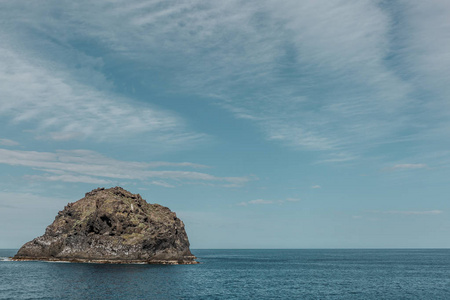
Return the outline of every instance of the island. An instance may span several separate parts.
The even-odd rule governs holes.
[[[46,228],[45,234],[28,242],[21,247],[13,259],[17,261],[31,260],[81,262],[98,263],[135,263],[158,264],[194,264],[198,263],[189,248],[190,244],[183,223],[169,208],[156,204],[149,204],[138,194],[133,194],[120,187],[108,188],[99,188],[85,194],[85,197],[73,203],[69,203],[55,218],[54,222]]]

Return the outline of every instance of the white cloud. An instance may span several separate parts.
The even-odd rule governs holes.
[[[311,187],[311,188],[316,189],[322,188],[321,187],[320,185],[314,185],[312,186]]]
[[[257,199],[255,200],[253,200],[245,202],[238,203],[239,206],[256,205],[267,204],[273,204],[274,202],[269,200]]]
[[[111,61],[124,61],[138,67],[132,71],[150,77],[162,64],[169,74],[166,80],[180,92],[205,96],[235,116],[256,123],[267,140],[285,144],[297,149],[322,150],[324,158],[320,162],[331,163],[360,159],[367,150],[386,143],[396,143],[406,140],[420,140],[445,123],[445,118],[436,121],[429,118],[430,113],[449,111],[446,102],[437,103],[431,97],[426,104],[415,98],[418,86],[445,99],[448,89],[448,27],[449,5],[443,0],[432,0],[432,4],[415,1],[403,1],[388,4],[370,0],[352,1],[304,1],[286,0],[281,3],[273,1],[158,1],[146,2],[129,0],[108,2],[66,1],[50,1],[45,3],[27,3],[26,10],[20,2],[2,4],[10,7],[0,17],[16,26],[19,33],[25,36],[29,28],[36,28],[50,45],[47,57],[40,52],[46,67],[43,72],[25,58],[3,53],[2,65],[22,71],[8,79],[5,69],[5,85],[16,82],[30,82],[24,89],[26,95],[34,92],[45,100],[49,94],[58,99],[62,96],[82,102],[67,125],[64,120],[71,108],[57,101],[46,100],[47,105],[53,105],[62,115],[49,113],[39,102],[22,113],[15,113],[15,121],[33,120],[42,111],[49,122],[38,122],[44,136],[63,139],[94,135],[109,136],[117,130],[121,133],[146,131],[156,135],[170,136],[165,141],[202,138],[187,130],[180,120],[155,108],[146,108],[153,117],[147,118],[136,105],[126,106],[122,114],[108,111],[109,105],[100,105],[93,110],[100,118],[84,113],[84,99],[105,99],[94,103],[115,104],[131,101],[93,89],[82,80],[79,72],[72,65],[71,73],[77,75],[75,80],[48,62],[69,56],[82,65],[99,86],[114,85],[101,72],[103,66]],[[67,49],[77,42],[89,44],[93,42],[109,54],[99,60],[90,51],[81,49],[68,53]],[[13,53],[25,53],[29,46],[43,47],[44,41],[33,42],[18,34],[15,43],[23,46]],[[47,15],[50,8],[63,12],[61,17]],[[42,75],[44,85],[52,87],[47,93],[36,80]],[[86,128],[78,126],[88,120]],[[108,107],[106,112],[98,108]],[[161,121],[153,123],[148,119]]]
[[[392,167],[388,169],[393,170],[403,170],[418,169],[422,169],[427,168],[429,167],[425,164],[397,164]]]
[[[402,0],[398,10],[402,17],[398,27],[401,33],[401,37],[400,42],[402,46],[401,57],[406,69],[414,75],[412,78],[415,84],[428,91],[434,96],[438,96],[446,105],[447,110],[439,112],[436,109],[434,117],[438,117],[441,113],[448,114],[448,95],[450,91],[448,83],[450,79],[450,71],[447,67],[447,62],[450,61],[450,54],[448,50],[450,47],[450,40],[449,38],[450,26],[448,19],[450,15],[450,2],[443,0],[431,0],[426,2],[420,1],[408,1]]]
[[[298,202],[302,200],[298,198],[286,198],[285,200],[281,200],[273,201],[271,200],[257,199],[244,202],[241,202],[236,205],[240,206],[257,205],[278,204],[282,204],[286,202]]]
[[[302,200],[299,198],[286,198],[286,201],[289,202],[298,202]]]
[[[389,52],[390,16],[372,1],[317,1],[311,2],[285,1],[281,4],[270,1],[241,2],[232,0],[219,2],[195,1],[155,1],[149,4],[138,1],[116,2],[112,4],[104,2],[93,3],[54,1],[46,5],[30,4],[25,11],[19,9],[23,26],[37,27],[64,46],[75,40],[95,40],[115,55],[151,69],[162,61],[174,63],[173,81],[189,93],[200,93],[204,96],[215,94],[219,105],[231,111],[236,117],[251,120],[258,124],[268,139],[285,143],[298,148],[307,149],[333,150],[356,143],[361,146],[370,141],[388,138],[402,123],[401,118],[385,118],[385,114],[395,112],[402,104],[409,87],[383,62]],[[49,116],[49,126],[54,128],[62,124],[63,128],[50,136],[61,139],[96,133],[98,129],[109,128],[106,133],[134,130],[156,130],[174,126],[171,118],[164,115],[158,119],[158,112],[149,111],[157,121],[148,125],[139,110],[125,111],[123,121],[113,112],[103,112],[100,108],[110,109],[110,105],[96,105],[94,111],[101,115],[98,124],[81,108],[89,102],[82,102],[79,117],[91,124],[87,129],[80,129],[79,122],[69,118],[74,123],[65,127],[61,120],[64,116]],[[70,95],[69,99],[111,99],[110,95],[101,98],[91,89],[71,83],[70,90],[60,78],[69,78],[57,71],[54,76],[23,66],[19,61],[13,67],[33,75],[44,75],[45,86],[57,87],[47,92],[57,99]],[[47,93],[33,80],[37,76],[21,76],[21,81],[29,82],[38,96],[48,97]],[[66,13],[62,19],[45,17],[48,7],[61,7]],[[16,120],[31,119],[43,110],[38,103],[30,112],[15,116]],[[94,65],[103,64],[85,53],[75,54]],[[283,77],[284,70],[290,71],[290,78]],[[46,100],[47,104],[62,105],[58,102]],[[9,60],[14,63],[16,59],[9,54]],[[109,126],[98,126],[105,121]],[[112,114],[112,118],[102,118]],[[367,98],[368,90],[372,96]]]
[[[175,186],[164,181],[151,181],[151,184],[161,186],[168,188],[174,188]]]
[[[62,175],[26,175],[25,178],[29,180],[48,181],[74,182],[82,183],[97,184],[104,185],[111,184],[111,181],[93,177],[89,176],[77,175],[68,174],[64,174]]]
[[[353,161],[361,157],[358,155],[353,154],[349,152],[336,152],[334,153],[327,153],[326,158],[320,160],[316,162],[316,164],[331,163],[345,163]]]
[[[246,202],[249,204],[273,204],[274,202],[272,201],[260,199],[255,199],[257,200],[253,200]]]
[[[417,215],[438,215],[444,213],[444,211],[440,210],[424,210],[418,211],[398,210],[390,210],[388,211],[369,211],[370,213],[381,214],[403,215],[408,215],[412,216]]]
[[[238,117],[255,121],[266,134],[267,139],[287,144],[299,149],[339,151],[351,149],[357,152],[370,146],[390,139],[395,140],[397,132],[406,125],[402,107],[409,102],[408,93],[411,87],[385,64],[385,58],[389,53],[390,26],[391,22],[390,16],[373,1],[347,2],[315,1],[311,3],[285,0],[282,4],[268,1],[260,1],[257,9],[250,5],[241,10],[237,19],[243,23],[225,23],[229,10],[222,11],[223,16],[217,16],[215,24],[236,35],[229,43],[242,46],[243,50],[235,60],[221,53],[212,53],[219,58],[215,62],[215,67],[223,71],[216,74],[212,84],[222,83],[218,76],[234,78],[232,65],[245,65],[246,73],[239,73],[239,80],[245,83],[245,88],[222,86],[216,88],[216,99],[221,99],[220,105]],[[331,158],[322,162],[345,161],[359,157],[354,155],[345,157]],[[280,66],[289,68],[289,77],[277,77],[284,72]],[[264,14],[264,22],[248,21],[257,18],[258,13]],[[252,87],[252,93],[248,94],[248,87]],[[386,114],[399,117],[386,118]],[[207,11],[212,15],[216,11]],[[201,70],[197,71],[202,78]]]
[[[173,113],[142,103],[138,103],[129,98],[119,96],[107,89],[81,82],[72,74],[71,70],[57,64],[30,55],[26,49],[17,48],[13,45],[5,42],[0,47],[0,90],[2,94],[0,98],[0,115],[10,122],[27,126],[35,133],[36,138],[64,141],[66,140],[90,138],[100,141],[113,141],[125,137],[144,135],[159,144],[169,147],[183,143],[201,141],[205,136],[188,130],[182,119]],[[4,33],[0,32],[0,37],[4,37]],[[8,140],[2,140],[3,145]]]
[[[55,206],[58,203],[69,203],[71,199],[58,198],[47,196],[40,196],[33,193],[28,193],[26,192],[22,193],[8,192],[4,191],[0,191],[0,206],[7,208],[19,208],[23,209],[24,207],[36,209],[37,208],[39,209],[51,206]]]
[[[150,167],[154,168],[161,167],[179,167],[198,168],[209,168],[209,166],[198,164],[186,162],[177,163],[169,162],[150,162],[145,164],[149,166]]]
[[[391,211],[384,211],[383,213],[387,214],[391,214],[410,215],[436,215],[441,214],[444,212],[441,210],[437,210],[419,211],[399,211],[393,210]]]
[[[37,180],[72,182],[83,182],[105,184],[111,182],[112,179],[133,180],[145,180],[151,178],[155,178],[171,180],[177,182],[189,181],[198,182],[215,182],[240,186],[251,180],[247,177],[218,177],[210,174],[192,171],[178,170],[153,170],[162,166],[178,167],[179,168],[205,166],[196,164],[183,162],[182,163],[164,162],[147,163],[143,162],[123,161],[107,157],[93,151],[83,150],[62,150],[54,152],[21,151],[15,150],[0,149],[0,163],[16,166],[30,167],[45,173],[41,175],[30,175],[26,178]],[[152,183],[162,185],[162,181],[156,181]]]
[[[15,146],[19,145],[19,143],[15,141],[8,139],[0,139],[0,145],[5,146]]]

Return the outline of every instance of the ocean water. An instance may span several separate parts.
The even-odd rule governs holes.
[[[202,264],[196,265],[114,265],[36,262],[17,262],[7,261],[6,257],[14,255],[17,250],[0,250],[0,299],[450,299],[450,249],[442,250],[344,250],[192,250]]]

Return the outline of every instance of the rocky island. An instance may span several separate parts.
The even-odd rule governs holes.
[[[169,208],[156,204],[149,204],[138,194],[133,194],[119,187],[109,189],[99,188],[87,193],[85,197],[73,203],[69,203],[56,217],[53,223],[47,227],[45,234],[23,245],[12,260],[35,260],[106,263],[138,263],[161,264],[196,264],[195,257],[190,251],[188,238],[182,221]]]

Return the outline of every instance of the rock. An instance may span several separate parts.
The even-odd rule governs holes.
[[[109,263],[145,263],[168,264],[193,264],[197,263],[189,248],[189,241],[182,222],[169,208],[156,204],[150,204],[143,200],[139,194],[133,194],[119,187],[109,189],[99,188],[87,193],[85,197],[73,203],[69,203],[63,210],[59,212],[52,224],[48,226],[43,236],[38,237],[22,246],[14,257],[13,260],[36,260]]]

